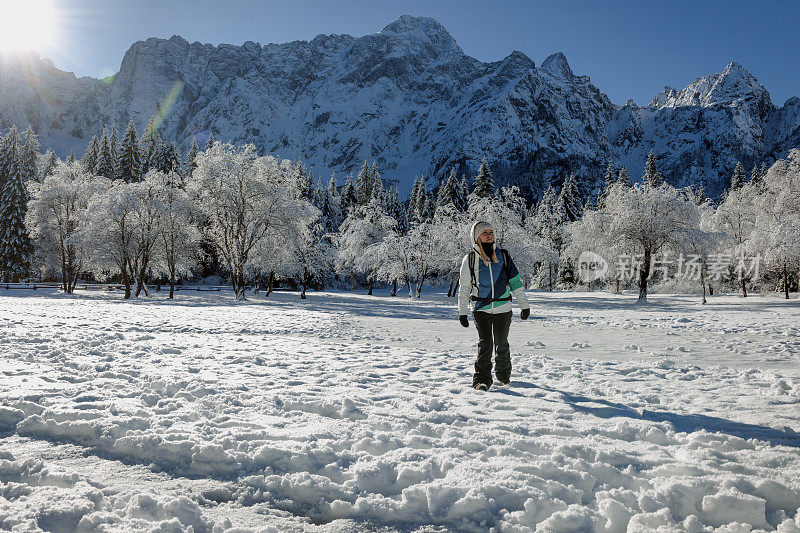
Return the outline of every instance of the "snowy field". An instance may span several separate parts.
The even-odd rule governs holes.
[[[715,296],[703,307],[695,296],[652,296],[649,307],[633,307],[634,297],[594,293],[530,293],[532,320],[511,323],[512,385],[485,393],[469,389],[478,333],[458,325],[454,300],[436,294],[417,300],[345,293],[313,293],[303,302],[296,293],[281,293],[237,303],[226,293],[181,293],[170,303],[162,293],[141,301],[123,302],[118,294],[57,295],[54,291],[0,291],[0,529],[28,531],[309,531],[751,531],[800,532],[800,301],[766,297]]]

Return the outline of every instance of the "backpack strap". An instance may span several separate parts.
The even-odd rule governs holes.
[[[470,251],[468,261],[471,277],[472,286],[475,287],[477,286],[477,281],[475,271],[475,254],[474,250]]]
[[[503,256],[505,274],[506,272],[507,281],[510,280],[510,276],[509,257],[507,250],[501,248],[501,252]]]

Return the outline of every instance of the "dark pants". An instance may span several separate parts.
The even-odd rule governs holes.
[[[508,342],[508,334],[512,316],[512,312],[494,314],[478,311],[473,313],[474,320],[479,334],[479,348],[478,357],[475,363],[475,373],[473,379],[473,386],[483,383],[490,387],[492,383],[492,359],[493,347],[496,352],[495,367],[495,373],[498,380],[506,382],[510,381],[511,367],[510,350]]]

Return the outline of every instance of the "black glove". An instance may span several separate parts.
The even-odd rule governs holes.
[[[469,324],[467,315],[460,315],[459,318],[460,322],[463,327],[469,327]]]
[[[529,318],[530,313],[530,309],[526,308],[521,310],[520,317],[523,320],[525,320]]]

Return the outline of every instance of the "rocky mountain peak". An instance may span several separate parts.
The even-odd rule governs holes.
[[[540,70],[545,71],[556,77],[564,79],[568,79],[574,76],[566,57],[562,52],[557,52],[547,57],[539,68]]]
[[[649,107],[657,109],[668,107],[674,108],[687,106],[704,107],[726,107],[746,105],[754,105],[761,109],[768,107],[771,103],[768,91],[759,83],[757,79],[738,63],[732,62],[726,66],[722,73],[711,74],[698,78],[682,90],[677,90],[671,87],[665,87],[664,91],[655,96]]]

